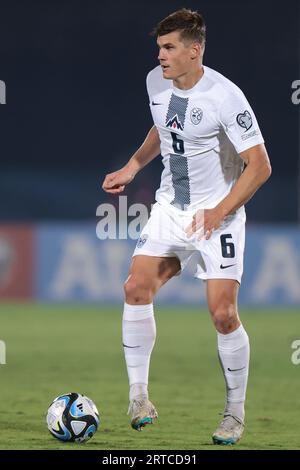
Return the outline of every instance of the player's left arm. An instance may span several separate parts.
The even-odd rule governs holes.
[[[239,154],[247,166],[228,195],[213,209],[205,209],[202,213],[196,212],[192,222],[188,229],[189,234],[195,233],[199,228],[206,239],[209,239],[213,231],[219,228],[222,223],[227,216],[233,213],[251,199],[254,194],[271,175],[271,164],[264,144],[258,144],[244,151]]]
[[[271,164],[264,144],[259,144],[240,153],[240,157],[242,158],[246,165],[245,169],[230,192],[217,206],[221,211],[224,217],[233,213],[243,205],[249,201],[257,190],[264,184],[271,175]]]
[[[264,144],[259,144],[244,151],[239,154],[247,166],[228,195],[213,209],[204,210],[204,233],[207,239],[209,238],[213,230],[218,228],[226,217],[234,212],[249,201],[257,190],[267,181],[271,174],[271,164]]]

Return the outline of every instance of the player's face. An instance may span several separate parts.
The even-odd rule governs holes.
[[[195,59],[199,54],[200,45],[193,43],[186,43],[181,40],[180,33],[181,32],[175,31],[157,38],[157,42],[159,49],[159,54],[158,58],[163,71],[163,78],[175,80],[184,75],[190,72],[195,63]]]

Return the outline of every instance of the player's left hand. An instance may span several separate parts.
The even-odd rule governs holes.
[[[194,214],[193,219],[190,225],[185,230],[189,238],[194,234],[199,231],[198,236],[198,241],[204,236],[207,241],[210,238],[214,230],[218,229],[224,220],[225,219],[224,214],[220,207],[216,206],[215,208],[211,209],[200,209]]]

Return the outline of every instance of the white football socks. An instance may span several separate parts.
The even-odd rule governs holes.
[[[241,324],[236,330],[228,334],[222,334],[218,332],[218,350],[220,362],[223,370],[226,384],[227,396],[225,411],[239,418],[244,422],[244,406],[248,376],[250,351],[248,335]]]
[[[123,345],[130,387],[129,398],[131,400],[141,395],[148,399],[148,380],[150,360],[151,353],[155,342],[156,334],[156,328],[153,310],[153,304],[143,305],[130,305],[124,302],[123,322],[122,326],[123,332]]]

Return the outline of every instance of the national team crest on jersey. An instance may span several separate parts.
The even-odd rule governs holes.
[[[169,119],[170,120],[166,123],[166,127],[170,127],[170,128],[183,130],[183,126],[180,121],[177,115],[177,113],[173,118]]]
[[[249,111],[245,110],[244,113],[242,113],[238,114],[236,118],[238,125],[245,129],[245,132],[249,130],[252,126],[252,119],[251,115]]]
[[[166,127],[171,127],[169,128],[183,130],[185,121],[186,112],[188,104],[188,98],[180,97],[172,93],[170,100],[167,114],[166,119]]]
[[[191,120],[194,125],[198,125],[201,121],[202,120],[203,112],[200,108],[193,108],[191,111],[190,116]]]

